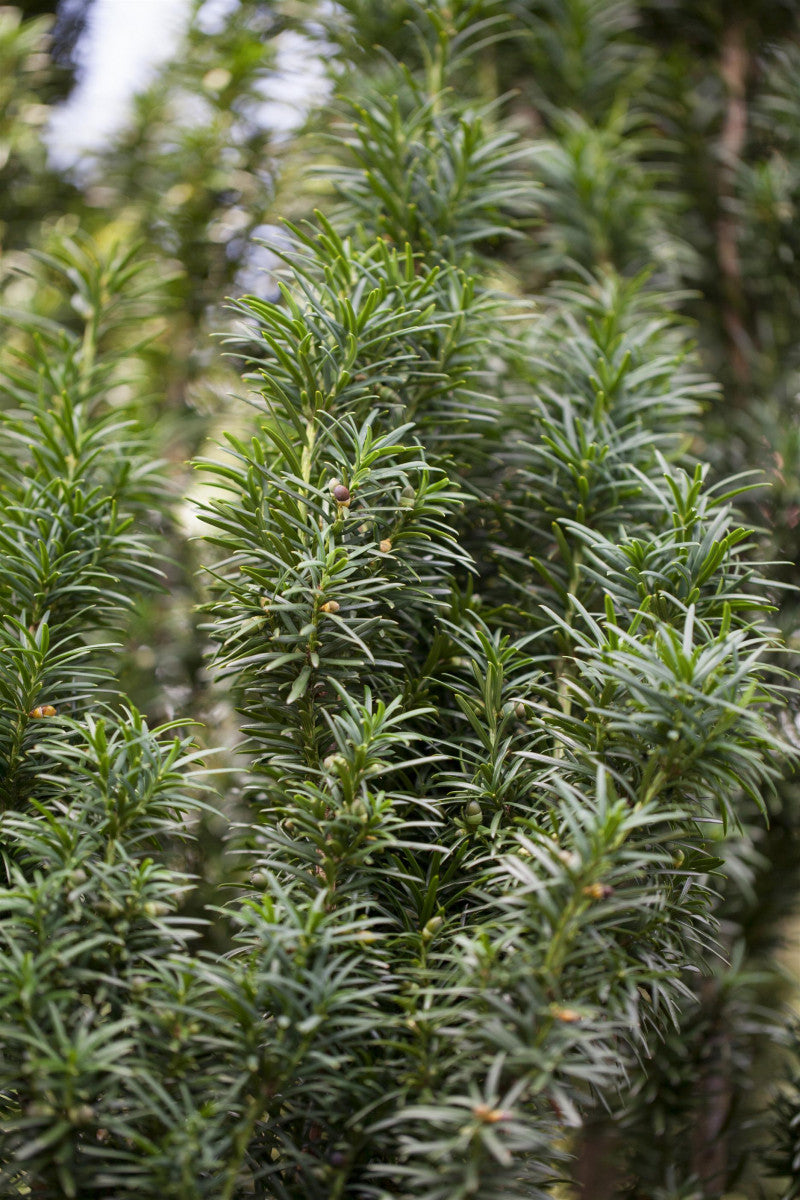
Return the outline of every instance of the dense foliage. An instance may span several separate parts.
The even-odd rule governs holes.
[[[701,5],[681,34],[682,5],[535,1],[274,6],[246,0],[211,34],[201,5],[188,33],[193,53],[167,69],[140,101],[137,118],[69,218],[47,219],[6,273],[0,365],[0,825],[4,871],[0,893],[0,1178],[5,1196],[429,1200],[563,1196],[712,1200],[749,1178],[789,1200],[797,1195],[797,1077],[765,1118],[758,1064],[795,1036],[780,1008],[769,951],[794,894],[793,688],[778,626],[792,637],[793,613],[769,538],[795,529],[787,494],[752,492],[747,431],[787,443],[793,356],[791,225],[759,247],[748,203],[771,229],[791,195],[795,11],[737,20],[721,35],[715,5]],[[282,35],[329,57],[338,92],[292,149],[256,110]],[[215,365],[201,400],[210,326],[223,330],[250,404],[219,396],[232,368]],[[744,33],[760,71],[749,159],[731,124],[755,66],[740,67]],[[45,25],[10,15],[4,55],[27,66]],[[699,131],[693,87],[711,88],[720,53],[722,129]],[[270,274],[254,277],[246,232],[270,230]],[[700,143],[718,134],[726,151],[710,198]],[[200,520],[203,584],[193,584],[185,531]],[[773,388],[772,425],[744,396],[748,385]],[[257,288],[220,314],[223,290],[256,277]],[[310,182],[297,191],[295,158],[310,163]],[[197,447],[195,484],[177,460]],[[7,225],[17,246],[23,225],[10,207]],[[186,100],[202,94],[194,125]]]

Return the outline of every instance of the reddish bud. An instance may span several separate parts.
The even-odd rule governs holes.
[[[601,900],[606,899],[612,895],[614,890],[612,886],[599,882],[595,882],[582,888],[583,894],[595,900]]]
[[[492,1108],[488,1105],[481,1103],[474,1106],[472,1110],[473,1116],[484,1123],[492,1124],[509,1118],[509,1113],[504,1110]]]

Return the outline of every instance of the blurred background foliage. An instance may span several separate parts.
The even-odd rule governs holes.
[[[121,686],[154,722],[187,716],[201,721],[208,745],[228,747],[215,761],[227,769],[224,788],[235,816],[237,726],[228,704],[209,684],[196,608],[207,596],[193,542],[195,488],[185,463],[229,431],[247,430],[240,366],[249,354],[248,331],[224,302],[242,289],[272,296],[281,219],[300,220],[328,198],[319,172],[309,185],[303,167],[333,160],[323,136],[347,111],[326,98],[336,86],[338,57],[356,59],[364,76],[379,84],[387,68],[373,46],[435,76],[442,65],[418,41],[409,22],[425,7],[448,19],[446,6],[421,6],[413,0],[345,0],[334,6],[291,0],[238,0],[211,21],[204,3],[192,4],[180,48],[137,95],[124,129],[72,169],[55,169],[43,132],[79,76],[91,0],[0,8],[0,284],[6,317],[19,310],[69,326],[80,314],[80,295],[54,279],[46,260],[27,257],[81,231],[103,248],[138,245],[148,267],[135,357],[126,349],[126,375],[109,385],[108,404],[135,405],[167,467],[164,482],[171,498],[158,518],[168,559],[165,591],[139,603],[128,627]],[[685,0],[475,0],[483,20],[479,70],[455,70],[465,102],[493,103],[530,147],[529,180],[535,184],[536,236],[518,244],[487,237],[478,248],[505,289],[547,305],[553,283],[609,267],[631,277],[646,268],[657,285],[680,293],[682,310],[693,319],[705,367],[718,384],[693,445],[719,475],[757,470],[759,487],[739,500],[746,520],[758,526],[762,558],[778,561],[775,620],[787,640],[792,666],[800,649],[800,611],[795,596],[800,538],[800,225],[800,5],[790,1],[697,2]],[[623,1127],[601,1120],[585,1134],[579,1170],[583,1200],[774,1195],[755,1151],[769,1139],[764,1107],[790,1037],[783,1014],[797,964],[796,909],[800,877],[800,793],[792,780],[782,783],[766,830],[745,812],[750,837],[729,857],[719,912],[731,964],[701,986],[698,1004],[638,1086],[641,1103],[628,1111]],[[309,75],[308,113],[293,124],[277,117],[289,52]],[[209,886],[225,871],[219,825],[206,817],[204,831],[190,865]],[[33,334],[8,320],[0,358],[5,368]],[[771,1162],[785,1181],[795,1147],[773,1147]],[[625,1171],[597,1167],[624,1141]],[[358,105],[357,71],[346,82],[347,101]],[[786,729],[793,735],[798,700],[790,694]],[[700,1109],[710,1125],[693,1139]],[[714,1145],[713,1163],[697,1155]]]

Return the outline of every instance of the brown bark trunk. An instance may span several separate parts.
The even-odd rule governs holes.
[[[697,1110],[692,1142],[692,1157],[693,1171],[704,1184],[704,1195],[720,1197],[726,1189],[729,1167],[729,1150],[726,1132],[732,1100],[732,1079],[729,1041],[719,1020],[715,1017],[705,1044],[706,1050],[700,1077],[697,1082]],[[713,1013],[718,1007],[718,983],[714,980],[706,980],[702,986],[701,999],[704,1006]]]
[[[720,72],[727,91],[725,115],[719,143],[719,178],[718,186],[719,214],[716,231],[717,259],[721,277],[723,297],[723,323],[729,341],[733,371],[738,384],[747,385],[750,377],[750,340],[744,324],[744,299],[738,241],[738,225],[733,206],[735,191],[735,173],[745,145],[748,118],[746,95],[751,58],[747,43],[747,22],[739,17],[728,26],[723,38],[720,62]]]
[[[615,1200],[620,1194],[623,1182],[615,1161],[618,1157],[617,1135],[609,1126],[604,1124],[596,1124],[586,1127],[581,1141],[575,1173],[575,1182],[580,1200]]]

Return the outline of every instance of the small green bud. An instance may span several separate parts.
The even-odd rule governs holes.
[[[26,1111],[27,1115],[34,1118],[49,1118],[53,1116],[55,1112],[54,1108],[50,1105],[42,1102],[35,1101],[28,1105]]]
[[[425,944],[432,939],[441,927],[444,919],[440,916],[434,916],[428,920],[422,931],[422,940]]]
[[[348,765],[346,758],[340,754],[336,753],[325,757],[322,764],[326,770],[339,772],[346,769]]]
[[[480,804],[476,801],[472,799],[465,807],[463,811],[464,819],[469,826],[476,827],[482,823],[483,817],[483,812]]]

